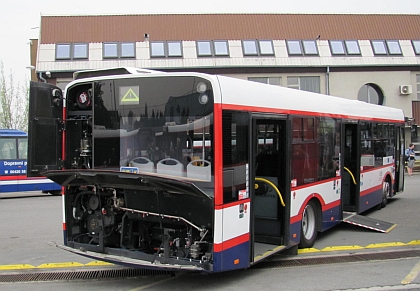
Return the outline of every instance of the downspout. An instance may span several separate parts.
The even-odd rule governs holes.
[[[43,72],[39,72],[39,79],[41,80],[45,83],[47,83],[45,78],[43,78],[42,73]]]
[[[330,95],[329,80],[330,67],[328,66],[327,65],[326,78],[326,95]]]

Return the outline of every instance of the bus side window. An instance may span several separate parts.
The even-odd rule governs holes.
[[[16,149],[13,142],[11,141],[4,141],[1,147],[2,159],[16,159]]]

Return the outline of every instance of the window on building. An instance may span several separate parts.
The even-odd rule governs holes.
[[[213,42],[214,46],[214,55],[217,56],[229,56],[228,43],[227,41],[215,41]]]
[[[62,60],[81,59],[87,59],[88,57],[88,44],[86,43],[66,43],[64,44],[56,44],[56,60]]]
[[[109,42],[103,44],[103,58],[134,58],[135,56],[135,43],[133,42]]]
[[[243,49],[243,54],[246,56],[254,56],[258,55],[257,48],[257,44],[256,40],[244,40],[242,41]]]
[[[347,54],[350,55],[359,55],[361,54],[359,45],[357,40],[345,40],[345,45],[347,50]]]
[[[414,51],[416,55],[420,55],[420,40],[412,40],[412,44]]]
[[[401,55],[402,53],[400,45],[398,41],[396,40],[372,40],[371,42],[374,54],[377,55]]]
[[[400,45],[398,40],[388,40],[386,41],[388,52],[391,55],[401,55],[402,53]]]
[[[307,56],[314,55],[318,55],[318,48],[315,40],[287,40],[286,43],[289,55],[309,55]]]
[[[274,55],[274,51],[273,44],[271,40],[243,40],[242,43],[244,56],[270,56]]]
[[[358,96],[358,100],[373,104],[382,105],[383,105],[383,101],[384,97],[383,93],[381,89],[378,85],[371,83],[369,83],[364,85],[359,89]]]
[[[128,43],[121,43],[121,57],[124,58],[134,58],[135,56],[135,43],[131,42],[126,42]]]
[[[290,55],[301,55],[303,54],[302,49],[301,42],[298,40],[287,40],[286,42],[289,56]]]
[[[104,43],[103,46],[103,57],[106,58],[118,58],[118,43]]]
[[[360,49],[357,41],[353,40],[330,40],[330,48],[332,55],[360,55]]]
[[[310,92],[320,93],[320,77],[318,76],[290,76],[292,77],[287,77],[287,87]]]
[[[167,42],[168,56],[169,57],[182,57],[182,49],[181,42],[177,41],[178,42]]]
[[[152,58],[159,57],[157,58],[168,57],[181,57],[183,56],[182,49],[182,42],[180,41],[171,41],[165,42],[161,41],[163,42],[151,42],[150,45],[150,54]]]
[[[335,55],[345,55],[346,53],[345,47],[344,45],[344,41],[340,40],[330,40],[330,49],[332,54]]]
[[[303,40],[302,42],[303,46],[303,50],[305,55],[318,55],[318,49],[315,41],[313,40]]]
[[[257,82],[261,83],[274,85],[281,86],[281,77],[249,77],[248,80],[250,81]]]
[[[151,57],[165,57],[165,42],[152,42],[150,43]]]
[[[56,59],[71,59],[71,44],[57,44],[56,47]]]
[[[228,43],[227,41],[197,41],[196,45],[197,49],[197,55],[200,57],[223,56],[229,56]]]
[[[88,44],[86,43],[75,43],[73,46],[73,58],[76,59],[87,59],[88,57]]]

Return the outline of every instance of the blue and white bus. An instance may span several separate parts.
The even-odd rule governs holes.
[[[27,164],[27,152],[28,148],[27,133],[23,131],[14,129],[0,129],[0,193],[9,192],[34,191],[41,191],[55,195],[61,194],[61,186],[43,177],[36,177],[28,178],[26,174]]]

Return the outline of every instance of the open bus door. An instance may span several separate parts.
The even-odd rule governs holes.
[[[268,256],[283,249],[288,245],[289,220],[286,218],[290,216],[289,210],[290,204],[287,193],[290,191],[289,174],[287,138],[287,120],[281,117],[270,115],[263,115],[259,114],[252,117],[253,126],[251,141],[252,146],[251,155],[253,162],[251,163],[250,180],[255,182],[250,184],[251,202],[251,234],[251,264],[255,263]]]
[[[61,89],[51,84],[38,82],[30,82],[29,115],[28,148],[28,153],[27,176],[30,177],[42,176],[42,173],[49,170],[56,170],[61,168],[61,140],[60,136],[62,129],[62,93]]]
[[[358,146],[360,143],[359,124],[355,123],[346,123],[348,124],[343,124],[341,144],[341,176],[342,180],[341,184],[342,206],[344,211],[358,212],[358,208],[360,195],[360,151]]]
[[[404,157],[405,153],[404,154],[405,148],[404,150],[405,140],[404,127],[396,127],[396,138],[395,142],[396,148],[395,156],[396,164],[395,185],[394,190],[396,192],[402,192],[404,189],[404,179],[405,161]]]

